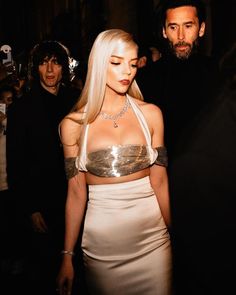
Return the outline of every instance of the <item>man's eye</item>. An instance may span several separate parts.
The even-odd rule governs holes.
[[[50,62],[49,61],[48,59],[46,59],[42,60],[39,64],[40,65],[46,65]]]

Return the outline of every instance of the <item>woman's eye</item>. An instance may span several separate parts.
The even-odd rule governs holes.
[[[119,65],[121,63],[115,62],[111,62],[111,64],[115,65]]]

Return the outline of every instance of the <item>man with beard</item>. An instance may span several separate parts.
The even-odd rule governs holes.
[[[217,79],[218,66],[213,59],[200,53],[199,46],[200,38],[204,37],[205,29],[205,8],[202,2],[198,0],[166,0],[161,8],[160,18],[165,47],[162,53],[162,57],[151,66],[138,71],[137,81],[146,101],[151,102],[159,106],[162,110],[164,118],[165,134],[165,142],[168,152],[170,166],[174,155],[176,145],[183,131],[191,126],[191,122],[196,119],[200,111],[211,99]]]
[[[174,266],[175,295],[211,295],[236,294],[235,278],[236,268],[236,243],[234,236],[236,229],[235,211],[236,205],[236,183],[235,179],[236,171],[236,137],[236,43],[222,58],[220,64],[220,71],[221,79],[216,97],[200,115],[196,124],[191,129],[191,134],[185,135],[185,144],[176,149],[175,157],[169,171],[170,192],[172,207],[172,234]]]
[[[215,135],[214,126],[220,125],[214,116],[214,121],[207,120],[208,110],[214,102],[216,97],[215,93],[219,90],[218,65],[213,59],[200,53],[199,46],[205,32],[205,10],[203,4],[198,0],[165,0],[162,8],[161,15],[162,32],[166,45],[166,49],[161,58],[145,73],[139,76],[138,82],[146,100],[150,100],[161,107],[163,112],[165,128],[165,143],[169,157],[169,165],[168,169],[172,225],[171,233],[173,254],[173,274],[175,295],[215,294],[220,278],[219,274],[226,270],[227,266],[220,261],[218,266],[223,268],[211,274],[212,269],[217,267],[218,260],[215,249],[219,250],[223,243],[223,239],[214,247],[217,242],[215,224],[221,224],[221,220],[219,194],[224,197],[220,189],[216,200],[212,188],[215,179],[222,183],[218,178],[212,178],[218,172],[219,178],[218,159],[214,157],[219,145],[231,140],[217,142]],[[211,146],[211,150],[206,150],[207,143]],[[205,114],[205,123],[201,118]],[[224,154],[220,159],[224,163]],[[224,132],[229,128],[225,126]],[[196,128],[199,132],[197,137]],[[214,145],[209,143],[213,141]],[[192,150],[195,146],[196,150]]]

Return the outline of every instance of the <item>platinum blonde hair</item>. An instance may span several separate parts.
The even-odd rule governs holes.
[[[94,121],[98,115],[102,107],[103,101],[104,101],[108,67],[110,57],[111,57],[115,49],[119,44],[123,44],[134,47],[138,48],[138,46],[133,39],[133,37],[131,34],[120,29],[110,29],[102,32],[98,35],[94,42],[91,50],[89,55],[88,64],[88,68],[85,83],[78,102],[73,109],[77,111],[85,108],[83,120],[83,124],[88,124]],[[133,80],[127,92],[130,95],[138,99],[143,100],[143,97],[139,88],[135,80]]]
[[[131,34],[120,29],[109,29],[111,30],[106,30],[100,33],[95,40],[89,55],[87,73],[85,83],[78,101],[73,108],[72,112],[82,112],[82,119],[76,122],[82,125],[80,136],[75,144],[79,145],[78,158],[80,158],[81,148],[83,144],[84,138],[85,126],[93,122],[99,114],[101,110],[105,96],[105,92],[106,88],[108,67],[110,58],[115,50],[120,44],[136,48],[138,51],[138,46],[133,39]],[[143,97],[139,88],[135,80],[133,80],[127,92],[131,96],[136,98],[143,101]],[[70,114],[66,117],[70,119]]]

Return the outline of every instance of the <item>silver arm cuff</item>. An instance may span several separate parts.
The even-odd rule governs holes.
[[[158,147],[156,149],[158,153],[157,159],[155,160],[154,164],[166,167],[168,166],[168,158],[167,151],[166,147],[162,146]]]
[[[78,158],[75,157],[68,157],[70,158],[65,158],[64,161],[65,171],[67,179],[69,179],[73,177],[78,174],[78,170],[75,164],[76,163],[76,159]]]

